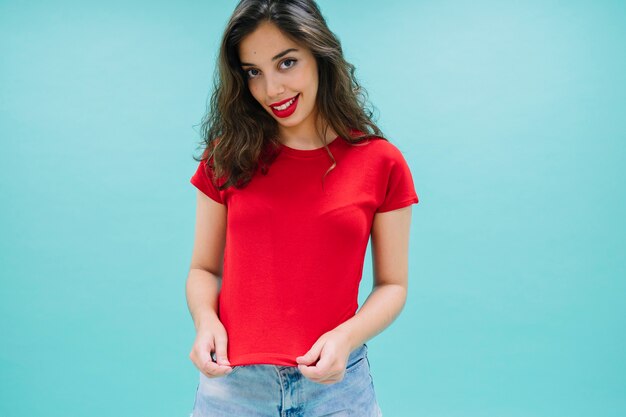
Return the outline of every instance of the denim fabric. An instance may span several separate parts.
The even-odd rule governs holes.
[[[344,416],[367,417],[381,417],[382,413],[377,402],[367,354],[367,344],[363,345],[351,352],[343,379],[333,384],[322,384],[311,381],[302,374],[297,367],[259,364],[235,366],[230,374],[222,377],[210,378],[199,371],[200,376],[191,417],[340,417]]]

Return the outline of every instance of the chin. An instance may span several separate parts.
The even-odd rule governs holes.
[[[277,122],[278,122],[282,125],[287,126],[293,126],[297,125],[302,122],[301,118],[296,118],[287,120],[282,118],[279,118],[275,116],[273,116]]]
[[[277,120],[278,124],[285,127],[291,127],[295,126],[299,124],[299,121],[289,121]]]

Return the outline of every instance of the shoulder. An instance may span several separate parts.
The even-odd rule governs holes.
[[[367,157],[386,164],[403,163],[405,160],[404,155],[400,147],[383,137],[376,136],[367,139],[359,143],[354,144],[355,149],[361,149],[367,156]]]
[[[209,156],[206,152],[200,161],[198,165],[196,175],[202,177],[206,181],[211,183],[216,186],[221,187],[225,183],[227,179],[226,173],[219,177],[217,175],[214,166],[215,163],[213,155]]]
[[[386,156],[391,157],[395,157],[402,154],[401,150],[396,144],[385,138],[377,137],[373,139],[372,138],[372,142],[376,148],[378,152]]]

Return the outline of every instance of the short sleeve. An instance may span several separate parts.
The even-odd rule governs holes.
[[[404,157],[398,148],[393,147],[391,154],[391,163],[385,178],[386,182],[386,189],[385,196],[381,204],[375,212],[384,212],[393,210],[418,203],[418,197],[414,187],[414,183],[410,169]]]
[[[215,201],[221,204],[224,204],[224,202],[221,194],[211,179],[207,176],[206,169],[207,166],[205,160],[202,160],[199,164],[196,171],[190,179],[190,181],[192,184],[206,195]],[[209,170],[212,175],[213,172]]]

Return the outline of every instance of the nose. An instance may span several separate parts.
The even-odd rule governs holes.
[[[266,94],[270,99],[270,103],[276,102],[276,101],[280,100],[285,90],[278,76],[266,76]]]

